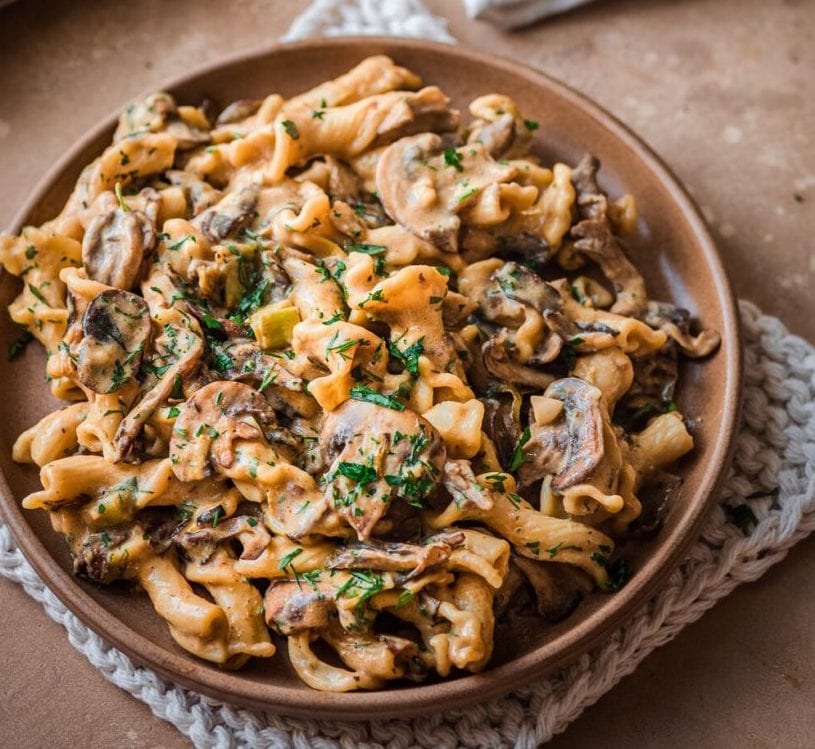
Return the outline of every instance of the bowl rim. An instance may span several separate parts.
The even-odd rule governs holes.
[[[711,274],[716,299],[721,309],[725,382],[721,424],[716,442],[708,445],[709,458],[691,507],[672,532],[671,543],[661,543],[636,573],[639,583],[616,592],[600,611],[581,620],[553,640],[486,672],[431,684],[371,692],[328,693],[297,687],[287,687],[236,678],[234,672],[216,671],[187,653],[170,651],[139,634],[95,601],[56,561],[29,526],[4,474],[0,469],[0,509],[25,557],[62,603],[93,631],[133,659],[172,681],[223,702],[310,718],[358,720],[413,716],[485,701],[550,673],[583,655],[614,631],[658,590],[696,539],[715,498],[733,452],[741,404],[742,346],[738,311],[731,286],[712,237],[699,208],[673,171],[640,137],[600,105],[549,74],[513,60],[465,47],[423,40],[377,36],[315,37],[295,42],[268,44],[217,59],[149,89],[174,91],[220,69],[279,54],[314,48],[359,48],[377,46],[421,52],[441,52],[465,58],[479,66],[486,64],[549,89],[590,116],[640,158],[666,189],[686,221]],[[115,125],[119,108],[99,121],[52,165],[11,219],[11,232],[18,233],[52,184],[80,154]]]

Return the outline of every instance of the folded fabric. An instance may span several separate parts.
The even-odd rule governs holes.
[[[469,17],[490,21],[501,27],[509,29],[521,27],[532,23],[545,17],[561,13],[592,0],[462,0]]]

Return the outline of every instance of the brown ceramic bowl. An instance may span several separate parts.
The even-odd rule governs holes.
[[[639,228],[629,244],[632,257],[645,276],[652,296],[688,306],[705,324],[722,332],[722,348],[707,361],[685,363],[678,400],[681,410],[695,420],[696,451],[680,465],[685,487],[658,535],[629,551],[635,575],[619,593],[590,595],[570,617],[554,626],[532,618],[522,626],[498,626],[495,655],[487,672],[416,686],[400,686],[374,693],[327,694],[311,690],[298,680],[283,650],[271,661],[256,661],[240,672],[224,671],[194,658],[176,646],[146,597],[119,589],[101,589],[74,579],[65,543],[51,529],[46,512],[22,512],[18,499],[39,486],[36,469],[11,463],[13,439],[25,428],[56,407],[43,380],[45,354],[33,345],[14,363],[0,360],[4,402],[0,441],[0,495],[4,515],[25,554],[48,585],[81,620],[122,651],[174,681],[224,701],[300,716],[342,719],[404,717],[480,701],[521,686],[575,659],[616,629],[663,584],[699,532],[727,463],[739,409],[740,353],[738,321],[734,301],[713,242],[696,206],[668,169],[646,145],[608,113],[564,85],[530,68],[465,49],[417,41],[362,38],[313,40],[245,55],[201,69],[166,86],[182,101],[195,102],[206,96],[223,105],[237,98],[258,97],[274,90],[288,96],[344,72],[369,54],[385,53],[443,88],[463,111],[473,97],[495,91],[514,97],[527,117],[540,121],[535,147],[547,161],[557,158],[574,164],[587,149],[602,159],[601,184],[610,194],[635,193],[640,209]],[[47,175],[16,217],[12,230],[49,219],[59,211],[82,167],[109,143],[116,119],[112,115],[80,141]],[[20,284],[6,275],[0,283],[0,304],[5,308]],[[0,344],[3,351],[18,331],[2,316]]]

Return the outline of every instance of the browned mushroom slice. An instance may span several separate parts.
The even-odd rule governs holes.
[[[240,99],[231,103],[224,108],[218,116],[215,123],[218,126],[239,122],[257,113],[263,101],[259,99]]]
[[[493,158],[502,158],[505,152],[509,150],[515,139],[516,134],[515,119],[512,114],[506,113],[491,122],[480,123],[471,129],[467,139],[469,143],[482,143]]]
[[[603,273],[612,284],[617,294],[617,298],[610,312],[623,315],[637,315],[645,308],[647,297],[644,281],[639,272],[627,257],[613,233],[608,216],[608,203],[606,195],[599,188],[596,177],[600,164],[599,159],[587,153],[572,173],[572,180],[578,192],[577,197],[578,214],[582,220],[571,229],[572,236],[579,238],[574,245],[575,249],[586,254],[599,265]]]
[[[545,396],[564,402],[562,416],[553,423],[533,430],[533,435],[523,448],[525,460],[517,472],[521,485],[528,485],[548,474],[554,474],[552,489],[558,493],[585,480],[599,464],[604,454],[603,417],[600,405],[601,391],[592,385],[577,378],[570,377],[555,381],[546,389]]]
[[[501,465],[510,465],[512,455],[521,433],[519,425],[519,414],[520,394],[511,386],[507,386],[512,392],[497,392],[493,396],[480,399],[485,407],[485,411],[482,427],[493,442]]]
[[[132,536],[132,530],[124,528],[108,528],[104,532],[88,534],[81,543],[77,543],[72,551],[74,574],[78,577],[100,584],[106,585],[121,578],[127,567],[121,563],[122,554],[121,547]]]
[[[235,233],[241,228],[248,224],[252,217],[258,198],[258,191],[256,187],[246,187],[238,191],[229,193],[219,202],[194,218],[192,222],[211,242],[219,242]]]
[[[377,136],[372,145],[374,148],[417,133],[431,132],[438,133],[455,131],[459,123],[459,111],[449,109],[449,98],[436,86],[428,86],[417,92],[406,94],[398,104],[392,107],[377,129]]]
[[[113,137],[114,142],[140,132],[157,132],[161,130],[167,121],[176,111],[176,103],[172,95],[162,92],[149,95],[142,100],[131,102],[120,117],[117,129]]]
[[[121,207],[95,217],[90,224],[84,236],[82,246],[82,260],[89,277],[106,285],[129,291],[138,281],[145,255],[152,250],[156,239],[155,229],[151,221],[140,211],[125,209]]]
[[[319,629],[328,625],[330,616],[336,607],[333,597],[316,588],[295,581],[285,580],[272,580],[264,596],[264,614],[267,625],[281,634],[289,635],[311,629]]]
[[[692,358],[699,358],[709,355],[720,345],[721,337],[715,330],[705,329],[695,336],[691,332],[691,324],[690,311],[669,303],[653,301],[649,301],[642,320],[650,326],[664,331],[675,341],[685,355]]]
[[[444,252],[458,252],[461,221],[457,213],[466,207],[470,198],[489,185],[510,180],[516,174],[513,167],[501,165],[490,158],[482,145],[478,144],[460,150],[444,149],[441,137],[431,132],[403,138],[386,149],[379,158],[376,173],[377,190],[385,210],[392,219],[417,236],[435,245]]]
[[[172,348],[172,355],[177,358],[169,364],[156,384],[149,389],[121,422],[114,438],[114,462],[121,462],[129,455],[136,439],[147,421],[158,406],[170,396],[177,382],[181,382],[188,375],[203,353],[203,341],[201,337],[187,328],[171,324],[167,324],[162,334],[153,341],[155,349],[168,351]]]
[[[457,505],[473,505],[483,510],[490,510],[495,505],[495,492],[479,483],[475,476],[470,462],[464,459],[452,460],[445,461],[443,473],[443,483]]]
[[[450,533],[441,538],[434,538],[431,542],[422,545],[406,543],[360,543],[347,546],[327,561],[326,566],[330,569],[369,569],[408,572],[408,578],[417,576],[427,569],[444,563],[449,557],[453,547],[464,542],[463,533]]]
[[[187,149],[210,142],[209,133],[204,129],[192,126],[180,116],[175,100],[169,93],[160,92],[149,95],[145,99],[131,103],[120,118],[114,137],[114,142],[141,132],[166,132],[176,138],[179,149]]]
[[[326,418],[321,437],[325,462],[331,466],[325,492],[327,505],[336,510],[357,533],[361,541],[367,539],[376,524],[387,510],[391,499],[397,497],[418,507],[439,480],[446,453],[441,437],[428,421],[410,411],[397,411],[366,402],[348,400]]]
[[[549,386],[555,379],[553,375],[535,368],[520,364],[511,358],[508,343],[508,334],[506,329],[502,329],[497,335],[487,340],[482,347],[483,362],[489,373],[500,382],[509,383],[516,385],[530,387],[542,390]]]
[[[513,561],[530,584],[535,594],[538,614],[549,621],[558,621],[570,614],[579,603],[594,587],[593,581],[581,570],[570,565],[548,563],[544,561],[533,560],[519,555],[513,555]]]
[[[197,520],[198,528],[183,531],[175,537],[176,543],[191,557],[202,563],[207,563],[219,545],[233,538],[238,538],[243,548],[240,559],[256,559],[268,545],[272,537],[263,525],[252,518],[245,516],[237,516],[223,520],[223,507],[219,504],[210,511],[202,513]]]
[[[312,417],[316,415],[318,408],[316,401],[306,392],[306,382],[300,377],[292,373],[286,366],[287,360],[280,355],[266,354],[260,350],[256,341],[242,338],[232,340],[223,347],[221,358],[225,367],[214,375],[217,379],[247,382],[256,388],[260,388],[274,408],[292,417],[299,416]]]
[[[88,306],[82,320],[83,338],[79,345],[76,362],[78,376],[83,385],[97,393],[109,393],[120,389],[138,371],[151,330],[151,325],[148,307],[142,298],[134,294],[117,289],[104,291],[95,297]]]
[[[223,193],[198,177],[188,172],[177,170],[169,170],[164,174],[170,183],[184,189],[191,214],[195,216],[222,200]]]
[[[220,381],[211,383],[198,390],[180,407],[170,444],[169,452],[175,474],[182,482],[206,478],[214,469],[231,467],[235,459],[233,443],[239,439],[250,440],[271,439],[279,428],[275,412],[266,398],[254,389],[241,383]]]

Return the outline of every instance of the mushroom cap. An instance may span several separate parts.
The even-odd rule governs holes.
[[[604,418],[601,406],[602,393],[596,386],[574,377],[567,377],[554,382],[546,389],[545,396],[564,402],[563,411],[559,419],[548,425],[536,429],[524,448],[526,460],[519,469],[518,475],[521,483],[527,485],[547,474],[554,474],[552,489],[559,492],[584,481],[598,466],[604,455]]]
[[[174,473],[182,482],[203,479],[219,468],[229,468],[234,462],[233,442],[237,439],[252,440],[261,440],[277,427],[276,415],[269,401],[254,388],[238,382],[216,381],[202,387],[180,406],[169,448]]]
[[[458,246],[458,232],[461,224],[460,217],[434,197],[432,201],[426,197],[433,188],[425,183],[428,177],[422,165],[441,149],[442,140],[439,135],[430,132],[417,135],[400,139],[387,148],[380,157],[377,165],[376,178],[377,191],[387,214],[394,220],[419,237],[437,246],[444,251],[455,252]]]
[[[82,244],[82,258],[83,264],[90,278],[106,285],[125,290],[131,289],[138,280],[145,256],[152,250],[156,240],[156,234],[153,224],[143,212],[135,210],[124,210],[120,207],[97,216],[92,220],[85,233]]]
[[[427,420],[409,410],[397,411],[367,402],[349,400],[328,415],[324,423],[321,438],[324,461],[331,466],[330,479],[326,486],[326,500],[356,531],[360,540],[365,540],[389,508],[391,498],[398,497],[417,507],[439,481],[446,457],[446,450],[441,436]]]
[[[144,351],[151,332],[151,323],[147,304],[140,296],[118,289],[108,289],[97,295],[88,306],[82,318],[83,338],[79,345],[76,361],[78,378],[83,385],[97,393],[109,393],[117,390],[130,380],[139,369]]]

